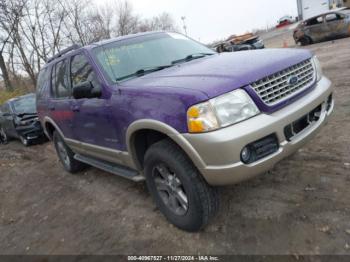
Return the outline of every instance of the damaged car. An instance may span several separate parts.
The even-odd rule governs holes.
[[[26,146],[45,140],[45,136],[43,130],[39,121],[36,109],[36,97],[34,93],[26,95],[11,99],[6,102],[1,106],[0,111],[0,134],[2,142],[5,143],[11,138],[18,139]]]
[[[346,37],[350,37],[350,9],[348,8],[337,11],[330,12],[318,15],[302,22],[295,30],[293,36],[296,44],[307,45],[323,41]]]
[[[234,35],[231,36],[226,40],[215,45],[214,48],[218,53],[227,52],[233,52],[251,50],[261,49],[265,48],[265,46],[263,40],[258,36],[251,33],[246,34],[238,36]]]

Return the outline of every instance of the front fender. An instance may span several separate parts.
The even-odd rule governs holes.
[[[204,168],[205,164],[196,150],[192,146],[185,138],[182,134],[172,127],[159,121],[150,119],[144,119],[142,120],[138,120],[132,123],[128,128],[126,134],[127,149],[131,156],[136,167],[140,170],[142,170],[142,166],[140,162],[139,162],[137,158],[136,149],[134,145],[134,136],[138,131],[145,130],[151,130],[159,132],[165,135],[175,142],[187,155],[192,161],[198,169]]]

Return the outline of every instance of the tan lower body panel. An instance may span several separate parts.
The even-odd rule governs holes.
[[[65,141],[70,148],[71,148],[73,152],[84,155],[107,161],[113,163],[129,167],[129,168],[136,169],[132,159],[128,153],[127,152],[119,151],[111,149],[90,144],[84,143],[79,141],[66,138]]]

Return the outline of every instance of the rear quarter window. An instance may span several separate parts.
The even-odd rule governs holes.
[[[37,86],[36,90],[37,96],[38,98],[42,98],[47,91],[49,86],[50,80],[50,71],[48,67],[47,67],[43,69],[39,73],[37,81]]]

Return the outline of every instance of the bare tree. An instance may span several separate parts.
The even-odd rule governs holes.
[[[143,32],[150,31],[178,31],[178,29],[175,24],[174,20],[170,14],[165,12],[161,13],[161,14],[150,19],[146,19],[142,21],[139,25],[139,31]]]
[[[115,9],[117,25],[116,26],[117,29],[116,34],[117,36],[121,36],[137,32],[138,30],[139,17],[137,15],[133,14],[133,8],[131,4],[126,0],[118,0],[120,1],[116,2]]]
[[[32,88],[36,83],[36,76],[47,60],[61,50],[74,43],[85,45],[108,38],[125,35],[142,31],[163,30],[172,31],[176,30],[175,22],[169,13],[164,13],[150,19],[142,19],[134,13],[132,5],[126,0],[110,0],[110,4],[98,7],[89,0],[0,0],[0,75],[4,81],[7,90],[13,90],[13,83],[25,83],[26,86],[30,80]]]
[[[25,2],[21,1],[16,1],[0,0],[0,27],[1,31],[0,38],[0,68],[2,77],[4,80],[6,90],[10,91],[14,90],[10,80],[8,70],[5,61],[4,55],[4,51],[6,46],[14,36],[18,27],[19,22],[22,16],[22,10]]]

